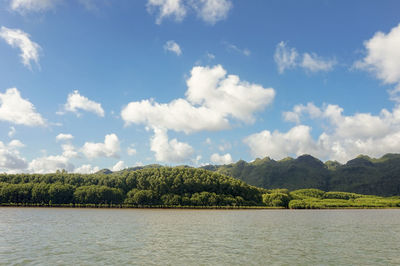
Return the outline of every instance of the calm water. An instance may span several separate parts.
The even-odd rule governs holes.
[[[0,208],[0,265],[72,265],[138,264],[143,265],[333,265],[400,265],[400,210],[312,210],[304,211],[282,210],[189,210],[85,209],[29,208]]]

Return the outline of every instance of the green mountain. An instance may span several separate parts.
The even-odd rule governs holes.
[[[341,164],[335,161],[328,161],[325,163],[309,155],[302,155],[295,159],[289,157],[279,161],[273,160],[267,157],[263,159],[256,159],[255,161],[248,163],[242,160],[232,164],[216,166],[214,165],[204,166],[203,168],[240,179],[251,185],[257,186],[270,189],[279,188],[285,188],[292,190],[307,188],[315,188],[327,191],[341,191],[365,194],[370,194],[386,196],[400,195],[400,154],[388,154],[378,159],[376,159],[361,155],[345,164]]]

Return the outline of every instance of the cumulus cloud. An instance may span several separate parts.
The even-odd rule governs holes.
[[[11,0],[10,5],[11,9],[20,13],[23,14],[30,12],[41,12],[46,11],[53,8],[58,1],[59,3],[59,0]]]
[[[31,126],[45,126],[46,122],[39,113],[37,113],[35,108],[33,104],[27,100],[22,98],[17,88],[8,88],[5,93],[0,93],[0,120],[7,121],[11,123],[24,125]]]
[[[286,42],[281,41],[276,47],[274,55],[274,59],[278,67],[278,73],[283,74],[285,70],[289,69],[293,69],[297,67],[300,67],[307,71],[312,72],[317,72],[322,71],[327,72],[332,70],[337,63],[335,59],[329,59],[323,58],[314,53],[303,53],[301,61],[300,56],[296,49],[288,47]]]
[[[34,61],[39,66],[39,52],[41,48],[38,44],[30,40],[30,35],[26,33],[19,29],[12,29],[2,26],[0,30],[0,37],[4,39],[10,46],[19,48],[21,52],[20,55],[23,64],[31,70],[31,61]]]
[[[72,136],[74,135],[61,133],[56,136],[56,141],[69,141],[73,139],[74,137]]]
[[[90,164],[84,164],[79,167],[75,169],[74,168],[74,173],[89,174],[94,173],[100,170],[101,169],[97,166],[93,166]]]
[[[320,109],[312,103],[307,103],[307,105],[301,105],[303,104],[296,105],[294,106],[292,111],[288,111],[283,113],[284,120],[291,122],[300,123],[301,118],[303,114],[307,114],[312,118],[322,117],[322,113]]]
[[[258,133],[250,135],[244,139],[244,143],[248,145],[250,149],[252,156],[257,157],[263,157],[268,156],[277,159],[281,159],[289,155],[295,154],[300,155],[306,153],[312,153],[314,144],[310,132],[311,128],[303,125],[295,126],[286,133],[282,133],[278,131],[271,132],[267,130],[262,131]]]
[[[253,113],[261,110],[271,103],[275,95],[275,91],[271,88],[264,88],[260,85],[256,84],[252,84],[245,81],[241,81],[239,77],[235,75],[228,75],[225,69],[222,66],[218,65],[212,68],[199,66],[192,69],[191,76],[187,81],[188,89],[186,93],[187,99],[193,104],[200,105],[216,112],[227,120],[229,116],[242,121],[253,122],[254,120]]]
[[[168,103],[162,104],[149,100],[143,100],[139,102],[131,102],[121,110],[121,117],[125,121],[125,125],[136,124],[145,124],[146,126],[163,128],[188,133],[205,130],[220,130],[230,128],[230,119],[235,119],[247,123],[254,122],[254,113],[263,109],[274,100],[275,92],[273,88],[264,88],[260,85],[241,81],[239,77],[235,75],[227,75],[226,71],[222,66],[218,65],[214,67],[205,67],[197,66],[192,69],[190,78],[187,81],[186,99],[176,99]]]
[[[156,22],[157,24],[161,24],[163,19],[167,17],[172,17],[177,21],[182,21],[183,19],[186,15],[186,8],[184,5],[182,0],[148,0],[147,5],[147,9],[149,13],[158,13],[157,15]]]
[[[382,110],[379,115],[374,115],[367,113],[358,113],[349,116],[343,115],[343,108],[337,105],[329,104],[319,108],[310,103],[306,105],[298,105],[294,107],[294,111],[286,112],[286,116],[290,118],[294,122],[300,123],[304,115],[308,115],[313,119],[317,118],[329,124],[328,129],[321,133],[317,139],[314,139],[311,134],[311,127],[304,125],[298,125],[285,132],[281,132],[277,131],[271,132],[267,130],[251,135],[244,139],[245,144],[249,146],[251,154],[255,157],[260,157],[269,156],[276,159],[280,159],[292,155],[310,154],[320,158],[331,159],[344,162],[360,154],[366,154],[371,156],[378,157],[390,152],[397,153],[400,149],[400,106],[395,107],[391,112],[385,109]]]
[[[18,149],[24,147],[24,144],[22,143],[18,140],[13,140],[8,144],[4,144],[4,143],[0,141],[0,169],[1,169],[6,172],[19,170],[20,171],[26,169],[28,165],[25,159],[21,157]]]
[[[121,160],[119,161],[113,166],[111,170],[113,171],[113,172],[122,170],[126,168],[124,161]]]
[[[125,106],[121,112],[121,118],[125,121],[125,125],[136,124],[144,124],[148,126],[154,125],[177,131],[182,131],[188,133],[204,130],[219,130],[229,128],[229,124],[228,120],[219,114],[205,107],[198,107],[194,106],[185,99],[176,99],[169,103],[163,104],[158,103],[151,100],[143,100],[139,102],[132,102]],[[192,122],[196,120],[196,124]]]
[[[395,84],[396,88],[392,92],[392,96],[394,100],[400,101],[398,94],[400,90],[400,23],[399,25],[391,29],[389,33],[378,32],[370,39],[364,42],[364,46],[366,50],[366,56],[361,60],[355,62],[354,67],[360,69],[368,71],[372,73],[386,84]]]
[[[192,1],[191,3],[197,14],[202,20],[212,25],[221,20],[222,20],[226,19],[229,12],[229,11],[232,7],[233,6],[231,2],[227,0],[200,0],[198,1]]]
[[[180,47],[175,41],[171,40],[169,40],[169,42],[168,40],[164,46],[164,48],[167,52],[168,51],[172,52],[179,56],[182,54],[181,48]]]
[[[216,164],[229,164],[233,162],[231,155],[228,153],[227,153],[223,155],[219,155],[218,153],[213,153],[210,158],[211,162],[215,163]]]
[[[154,135],[151,139],[150,144],[151,151],[155,152],[155,157],[157,161],[163,162],[167,162],[180,163],[186,161],[188,161],[194,152],[193,148],[187,143],[180,142],[176,139],[169,140],[166,130],[158,128],[154,128]]]
[[[12,149],[16,149],[21,148],[26,146],[19,140],[15,139],[11,141],[10,141],[8,145],[8,147]]]
[[[75,147],[71,144],[62,144],[61,146],[63,151],[62,155],[67,158],[74,158],[79,157],[79,155]]]
[[[79,115],[79,110],[83,110],[89,112],[91,112],[101,117],[104,117],[104,111],[100,103],[90,100],[86,97],[81,95],[80,94],[78,90],[75,90],[74,92],[68,95],[67,101],[65,105],[64,106],[64,110],[70,112],[77,113],[75,114]]]
[[[255,122],[254,113],[263,109],[273,101],[275,94],[274,88],[264,88],[260,85],[242,81],[235,75],[228,75],[225,69],[222,66],[218,65],[213,67],[207,67],[197,66],[192,69],[191,74],[187,81],[186,99],[179,98],[167,103],[158,103],[151,99],[130,103],[121,110],[121,117],[127,126],[131,124],[143,124],[148,128],[157,128],[155,135],[152,139],[151,143],[159,142],[164,144],[162,149],[152,145],[152,149],[156,154],[157,161],[168,161],[167,158],[174,162],[182,161],[183,156],[178,153],[171,152],[170,156],[164,151],[174,150],[177,148],[181,148],[186,151],[190,151],[189,145],[184,145],[176,140],[168,141],[167,130],[171,130],[183,132],[187,134],[199,131],[208,130],[212,131],[226,129],[230,128],[232,120],[247,123]],[[185,156],[190,152],[185,152]]]
[[[148,12],[152,14],[156,13],[156,24],[161,24],[164,18],[173,18],[177,22],[181,22],[189,12],[194,11],[201,20],[212,25],[221,20],[225,20],[232,6],[232,2],[228,0],[199,0],[195,1],[191,0],[148,0],[147,4],[147,8]]]
[[[81,149],[82,153],[88,158],[91,159],[99,157],[111,157],[118,158],[119,156],[118,152],[120,151],[120,142],[116,134],[109,134],[105,136],[105,138],[104,143],[100,143],[86,142],[85,143]]]
[[[29,163],[28,170],[33,173],[53,173],[57,171],[58,170],[63,170],[63,169],[69,172],[73,171],[74,170],[74,166],[73,164],[69,162],[69,158],[66,157],[61,155],[57,155],[55,156],[50,156],[37,158],[33,160]]]

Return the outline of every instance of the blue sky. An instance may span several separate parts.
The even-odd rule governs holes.
[[[98,0],[0,0],[0,172],[53,172],[58,169],[86,173],[105,168],[117,170],[136,165],[155,163],[174,165],[222,164],[268,156],[277,160],[309,153],[323,160],[336,160],[343,163],[360,154],[378,157],[390,152],[400,152],[400,21],[398,1],[263,1],[208,0]]]

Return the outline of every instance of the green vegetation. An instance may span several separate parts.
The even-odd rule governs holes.
[[[132,171],[124,171],[110,174],[98,173],[89,175],[75,174],[69,174],[65,172],[59,172],[52,174],[32,174],[0,175],[0,204],[4,206],[12,205],[35,206],[64,206],[87,207],[190,207],[194,208],[221,207],[241,208],[245,207],[272,208],[310,209],[333,208],[369,208],[400,207],[400,197],[388,197],[370,196],[346,192],[328,192],[318,189],[300,189],[291,192],[287,189],[273,189],[269,190],[248,185],[240,180],[207,170],[184,167],[167,168],[158,166],[154,168],[143,168]]]
[[[251,186],[237,179],[206,170],[183,167],[170,168],[158,166],[154,168],[144,168],[132,171],[124,171],[112,174],[98,173],[89,175],[75,174],[69,174],[65,172],[58,172],[54,174],[18,174],[12,175],[0,174],[0,204],[5,205],[19,204],[24,205],[38,205],[47,206],[51,205],[84,206],[124,206],[128,207],[159,206],[195,206],[199,207],[210,206],[263,206],[262,196],[267,190]]]
[[[400,207],[400,197],[383,197],[368,195],[363,195],[354,193],[340,192],[326,192],[316,189],[301,189],[289,193],[292,199],[287,206],[292,209],[317,209],[340,208],[387,208]]]
[[[263,196],[263,201],[266,206],[273,207],[283,207],[293,209],[319,209],[342,208],[395,208],[400,207],[400,197],[383,197],[344,192],[327,192],[317,189],[301,189],[290,192],[286,190],[269,190]]]
[[[242,160],[232,164],[218,166],[210,165],[202,168],[214,171],[219,173],[237,178],[251,185],[270,189],[279,188],[286,188],[291,191],[300,189],[315,188],[326,191],[343,191],[364,194],[372,194],[382,196],[391,196],[400,195],[400,154],[388,154],[378,159],[374,159],[367,156],[361,156],[349,161],[345,164],[341,164],[335,161],[328,161],[324,163],[317,159],[309,155],[300,156],[296,159],[288,158],[278,161],[273,160],[267,157],[263,159],[256,159],[255,161],[248,163]]]

